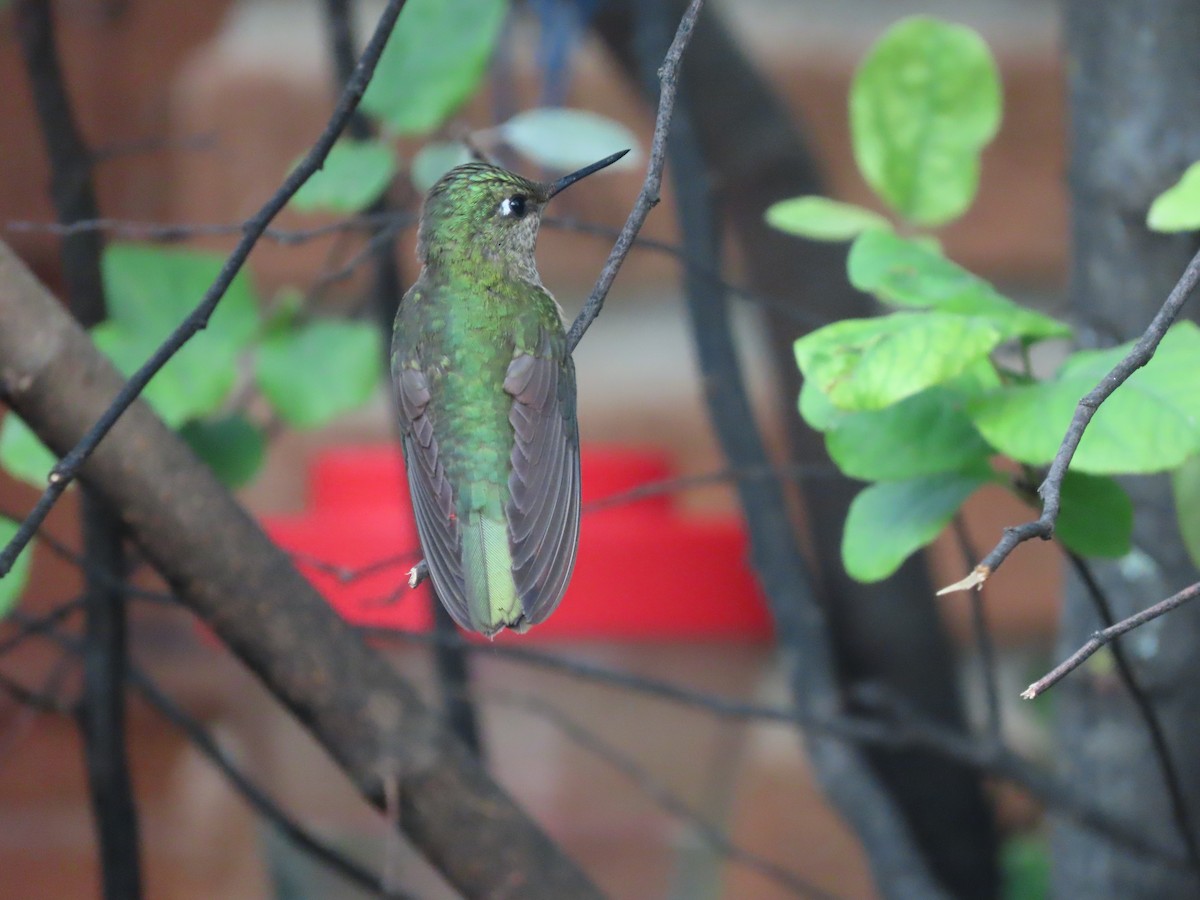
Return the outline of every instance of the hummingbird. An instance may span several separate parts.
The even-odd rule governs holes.
[[[428,192],[420,216],[417,245],[421,274],[401,300],[393,332],[391,366],[409,486],[421,547],[438,595],[458,625],[491,637],[505,627],[521,632],[545,620],[559,604],[575,566],[580,520],[580,474],[575,375],[561,308],[540,280],[533,251],[546,203],[568,186],[622,158],[626,149],[551,182],[536,182],[487,163],[471,162],[449,170]]]

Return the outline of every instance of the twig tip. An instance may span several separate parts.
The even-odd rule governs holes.
[[[975,567],[969,575],[959,581],[937,590],[937,596],[941,596],[956,592],[969,590],[973,588],[980,590],[991,573],[991,569],[983,564]]]

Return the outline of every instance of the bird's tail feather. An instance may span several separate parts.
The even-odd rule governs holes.
[[[481,512],[472,512],[462,532],[463,574],[469,611],[473,626],[484,634],[490,636],[506,626],[524,630],[521,625],[524,614],[513,576],[513,562],[510,548],[507,524],[487,517]]]

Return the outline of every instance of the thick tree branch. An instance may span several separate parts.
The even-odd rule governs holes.
[[[306,181],[322,166],[327,155],[353,115],[369,82],[405,0],[389,0],[370,40],[327,125],[303,159],[253,218],[247,221],[242,237],[199,304],[138,371],[115,392],[115,398],[98,415],[92,426],[73,441],[70,448],[51,471],[48,486],[32,511],[22,522],[17,532],[0,553],[0,578],[8,573],[20,552],[26,546],[53,506],[96,448],[153,377],[188,340],[205,327],[212,313],[271,221]]]
[[[134,403],[80,472],[121,515],[132,538],[177,594],[264,683],[316,738],[371,802],[382,808],[386,778],[399,779],[402,827],[410,839],[465,897],[487,896],[504,886],[521,885],[526,897],[595,897],[595,888],[488,777],[405,682],[340,619],[212,475],[143,403]],[[72,446],[108,404],[122,379],[8,248],[0,244],[0,386],[19,415],[52,450]]]

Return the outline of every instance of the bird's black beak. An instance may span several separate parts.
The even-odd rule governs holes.
[[[574,183],[616,162],[629,153],[630,149],[625,149],[562,177],[548,186],[547,200],[551,198]]]

